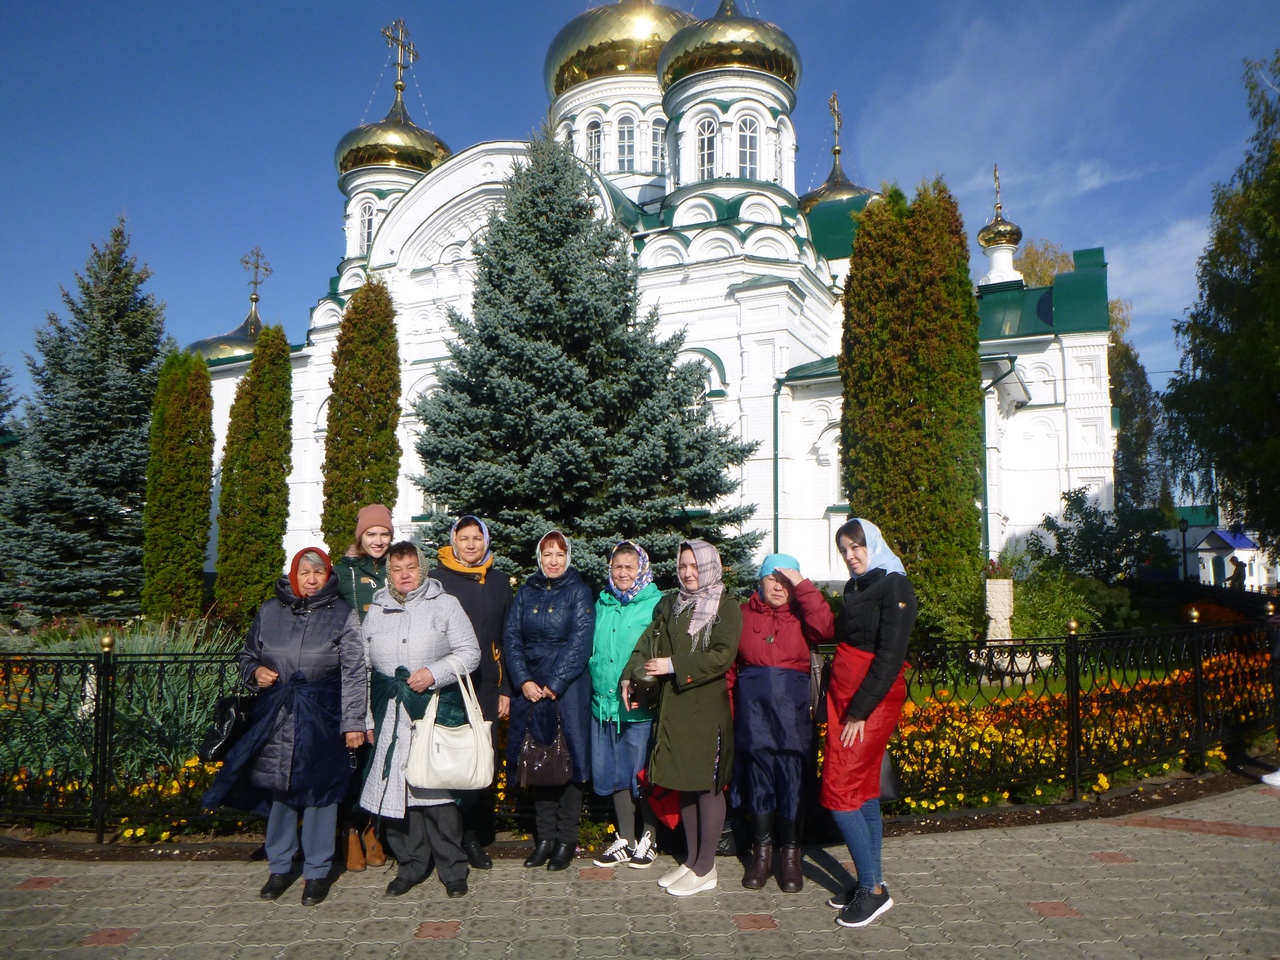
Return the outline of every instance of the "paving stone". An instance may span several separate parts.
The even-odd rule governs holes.
[[[620,957],[623,952],[623,937],[583,937],[575,940],[577,956],[586,960],[590,958],[609,958]]]
[[[742,957],[793,957],[797,951],[797,944],[793,935],[784,931],[772,930],[760,930],[758,931],[738,931],[732,935],[732,939],[739,946]]]
[[[633,915],[630,919],[629,928],[631,933],[638,934],[665,933],[675,930],[675,924],[670,914],[654,913],[650,914]]]
[[[26,935],[14,944],[14,951],[30,949],[58,950],[80,944],[84,939],[99,929],[96,925],[84,924],[54,924],[28,931]]]
[[[463,960],[467,946],[465,942],[458,940],[412,940],[400,946],[396,955],[404,960]]]
[[[346,955],[346,960],[389,960],[399,955],[399,944],[366,942],[354,944]]]
[[[467,939],[472,940],[495,940],[508,942],[525,935],[530,928],[530,924],[524,918],[512,916],[485,918],[476,921],[474,928],[467,930]]]
[[[511,942],[511,955],[521,960],[571,960],[574,956],[574,941],[568,937],[526,937]]]
[[[576,938],[581,937],[589,937],[593,938],[604,937],[620,938],[627,930],[626,921],[615,915],[594,914],[585,916],[576,916],[569,919],[568,930],[570,934]]]
[[[383,918],[374,918],[354,924],[348,934],[347,939],[354,943],[366,943],[389,944],[404,942],[411,938],[417,922],[406,918],[387,919]]]
[[[203,928],[199,923],[162,923],[143,928],[130,943],[130,948],[157,947],[171,947],[194,942]]]
[[[733,937],[727,934],[719,935],[705,935],[695,934],[687,937],[693,957],[712,956],[727,956],[739,954],[742,949]]]
[[[688,939],[678,934],[650,933],[631,933],[623,938],[625,956],[640,960],[679,960],[690,955],[690,945]]]
[[[279,946],[254,944],[242,947],[233,954],[234,960],[278,960],[283,948]]]
[[[467,943],[463,956],[467,960],[506,960],[509,953],[509,945],[503,942],[495,941],[471,941]],[[591,956],[611,956],[614,954],[591,954]],[[579,954],[583,957],[588,954]]]
[[[309,921],[273,919],[266,922],[257,923],[242,929],[236,939],[243,946],[270,945],[283,946],[303,940],[311,925]]]
[[[281,955],[282,960],[343,960],[350,945],[344,941],[307,941],[289,944],[285,948]]]

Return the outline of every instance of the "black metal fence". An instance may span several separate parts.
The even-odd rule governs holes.
[[[938,643],[912,649],[908,702],[891,748],[902,772],[904,794],[927,799],[1059,783],[1078,795],[1099,774],[1183,756],[1199,763],[1214,745],[1262,733],[1277,722],[1276,675],[1271,653],[1280,641],[1280,627],[1275,620],[1192,627],[1154,634],[1097,635],[989,643],[978,647]],[[93,827],[101,841],[109,825],[170,820],[175,828],[215,818],[199,802],[216,769],[195,758],[217,698],[238,688],[238,677],[231,655],[116,653],[0,655],[0,819],[66,822]],[[509,793],[503,806],[516,809]]]

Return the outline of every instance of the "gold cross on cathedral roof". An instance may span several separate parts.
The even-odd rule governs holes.
[[[842,117],[839,106],[838,96],[838,92],[833,92],[828,102],[829,109],[834,121],[835,141],[838,146],[839,143],[840,132],[842,128]]]
[[[416,62],[418,55],[416,48],[409,40],[409,34],[403,19],[398,19],[390,25],[383,28],[382,34],[386,38],[388,46],[397,48],[397,86],[402,89],[404,69]]]
[[[256,246],[239,261],[246,271],[252,271],[253,279],[249,281],[249,285],[253,287],[252,299],[256,302],[258,298],[257,288],[273,272],[260,247]]]

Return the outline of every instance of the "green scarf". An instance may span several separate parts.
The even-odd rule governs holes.
[[[375,742],[379,737],[389,706],[393,701],[402,705],[411,721],[422,719],[433,695],[430,689],[422,693],[415,692],[408,685],[410,672],[405,666],[398,666],[393,677],[374,670],[371,677],[371,700],[375,725]],[[439,693],[440,701],[437,711],[437,723],[442,726],[455,727],[465,725],[468,719],[460,689],[455,683]],[[388,779],[393,755],[398,738],[398,727],[393,727],[392,739],[388,745],[381,776],[383,780]]]

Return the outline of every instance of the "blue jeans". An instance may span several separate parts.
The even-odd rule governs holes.
[[[839,829],[848,848],[855,866],[859,886],[873,889],[882,883],[881,863],[882,827],[880,802],[878,798],[869,800],[856,810],[848,811],[830,811],[833,819]]]

